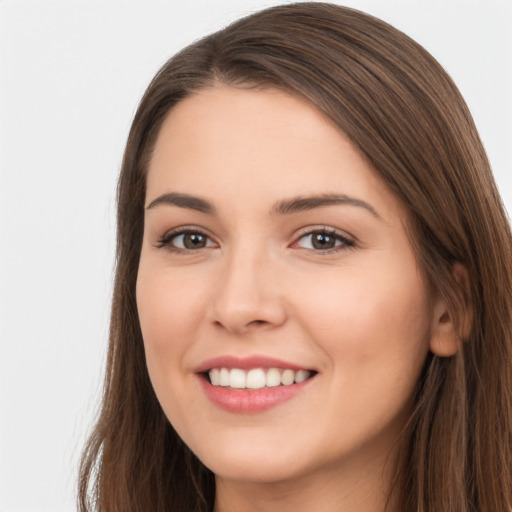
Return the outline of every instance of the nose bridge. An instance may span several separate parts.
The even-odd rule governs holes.
[[[238,332],[244,332],[258,327],[279,325],[284,322],[285,316],[284,304],[279,294],[277,281],[278,273],[270,253],[261,242],[257,243],[253,240],[247,243],[240,243],[232,247],[223,258],[222,269],[218,276],[216,289],[214,293],[213,307],[214,319],[216,323],[231,331]]]

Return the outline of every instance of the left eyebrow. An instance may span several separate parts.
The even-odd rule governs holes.
[[[294,198],[282,200],[276,203],[271,209],[270,213],[273,214],[285,215],[317,208],[325,206],[338,205],[348,205],[362,208],[368,211],[375,217],[381,220],[383,219],[377,212],[373,206],[362,200],[343,194],[324,194],[306,197],[299,196]]]
[[[183,208],[195,210],[207,214],[215,214],[216,211],[214,206],[204,199],[186,194],[172,192],[163,194],[152,201],[145,209],[152,209],[161,204],[165,204],[177,206]]]

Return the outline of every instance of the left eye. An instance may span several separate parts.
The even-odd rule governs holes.
[[[323,251],[338,248],[353,247],[353,242],[337,233],[323,230],[321,231],[316,231],[308,233],[299,238],[295,245],[302,248]]]
[[[181,232],[167,235],[161,240],[160,240],[158,245],[161,247],[166,246],[171,249],[184,250],[195,250],[215,246],[212,240],[204,233],[193,231],[183,231]]]

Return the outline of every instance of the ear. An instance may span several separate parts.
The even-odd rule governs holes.
[[[435,305],[433,319],[433,324],[430,341],[430,349],[433,354],[440,357],[449,357],[455,355],[459,348],[460,344],[460,339],[457,335],[453,317],[446,305],[445,301],[440,299]]]
[[[430,342],[430,349],[433,354],[442,357],[449,357],[455,355],[459,349],[463,340],[468,338],[471,331],[473,319],[473,315],[470,298],[470,290],[469,275],[465,266],[460,263],[454,263],[452,271],[452,275],[457,299],[450,308],[445,300],[440,298],[436,302],[433,312],[433,323]]]

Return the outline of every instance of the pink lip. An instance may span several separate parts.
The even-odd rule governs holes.
[[[253,368],[272,368],[291,369],[295,371],[303,369],[312,369],[278,359],[260,355],[255,355],[243,358],[227,355],[213,358],[203,362],[195,369],[196,373],[203,373],[213,368],[237,368],[246,370]]]
[[[236,389],[211,385],[203,374],[213,368],[237,368],[245,370],[255,368],[270,368],[291,369],[295,371],[303,369],[313,370],[312,369],[282,360],[265,356],[257,355],[242,358],[226,355],[207,360],[200,364],[196,370],[200,384],[208,399],[217,406],[227,411],[235,413],[253,413],[262,412],[287,401],[294,397],[310,384],[314,377],[300,383],[296,383],[288,386],[279,386],[254,390]]]
[[[236,389],[211,385],[206,378],[199,374],[199,380],[203,390],[210,401],[219,407],[227,411],[235,413],[253,413],[262,412],[289,400],[294,397],[310,384],[314,377],[303,382],[286,386],[279,386],[254,390]]]

